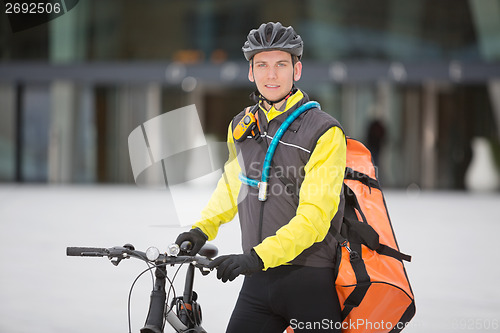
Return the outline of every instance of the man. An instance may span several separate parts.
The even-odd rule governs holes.
[[[340,308],[334,284],[334,272],[337,242],[329,231],[331,227],[339,228],[343,213],[343,199],[342,186],[345,166],[346,144],[344,133],[336,120],[317,108],[309,109],[293,121],[280,140],[271,163],[267,200],[259,201],[258,189],[240,182],[239,173],[250,179],[259,179],[268,146],[281,125],[290,114],[309,101],[308,96],[294,85],[301,78],[303,42],[292,27],[284,27],[279,23],[267,23],[250,32],[242,49],[249,64],[248,79],[256,84],[257,91],[253,95],[257,104],[239,113],[230,124],[228,132],[228,144],[230,157],[215,191],[202,213],[202,217],[189,232],[182,233],[175,242],[179,244],[186,240],[193,242],[192,253],[197,252],[206,241],[214,239],[221,224],[231,221],[238,211],[241,225],[243,254],[222,255],[211,263],[211,268],[217,268],[217,277],[224,282],[231,281],[241,274],[246,276],[226,332],[282,332],[290,324],[298,333],[309,328],[315,331],[335,331],[335,323],[340,322]],[[258,124],[251,136],[235,139],[241,119],[250,113],[255,114]]]

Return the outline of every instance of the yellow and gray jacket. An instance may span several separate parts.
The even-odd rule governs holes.
[[[202,218],[192,227],[199,227],[212,241],[216,236],[220,225],[232,220],[237,212],[240,218],[243,251],[247,253],[253,248],[262,260],[266,269],[285,264],[292,264],[319,267],[334,267],[336,255],[336,241],[329,231],[331,227],[339,228],[342,220],[344,202],[342,188],[346,158],[346,140],[342,129],[337,120],[319,109],[310,109],[299,116],[290,126],[281,139],[274,154],[270,175],[267,201],[263,203],[257,199],[258,189],[242,184],[237,176],[241,172],[251,179],[260,180],[266,149],[280,126],[289,114],[310,100],[306,94],[299,90],[288,99],[285,108],[282,112],[272,107],[269,111],[259,108],[258,115],[263,143],[259,143],[251,137],[241,142],[235,142],[232,135],[234,128],[244,115],[245,111],[240,112],[233,120],[229,127],[228,136],[229,159],[224,168],[224,172],[208,204],[202,212]],[[261,208],[263,219],[260,218]]]

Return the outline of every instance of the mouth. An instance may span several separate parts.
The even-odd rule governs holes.
[[[268,88],[278,88],[281,86],[277,85],[266,84],[265,87]]]

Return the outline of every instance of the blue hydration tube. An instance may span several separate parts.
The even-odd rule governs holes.
[[[247,177],[242,173],[240,173],[239,176],[239,180],[243,183],[249,186],[259,188],[259,181],[252,179],[251,179]]]
[[[259,201],[266,201],[267,199],[268,182],[272,159],[277,146],[280,140],[292,122],[301,114],[306,111],[313,108],[320,108],[320,104],[314,101],[310,101],[293,111],[286,119],[282,124],[274,136],[268,148],[266,153],[262,172],[261,181],[251,179],[240,173],[239,177],[240,181],[245,184],[254,187],[259,188],[259,192],[258,197]]]

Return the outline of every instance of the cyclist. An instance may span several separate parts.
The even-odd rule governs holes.
[[[283,122],[289,114],[309,101],[307,94],[295,86],[302,73],[303,41],[293,28],[270,22],[250,31],[242,50],[249,63],[248,79],[256,84],[257,90],[252,95],[256,104],[236,115],[229,126],[227,139],[230,157],[224,168],[224,172],[207,206],[201,213],[202,217],[190,230],[179,235],[176,242],[191,241],[194,245],[192,251],[197,252],[205,242],[215,238],[220,225],[231,221],[238,212],[241,228],[243,254],[234,254],[217,257],[210,266],[217,269],[217,277],[224,282],[231,281],[242,273],[245,277],[238,299],[226,332],[282,332],[289,324],[297,331],[335,331],[336,323],[341,322],[339,303],[334,284],[334,271],[337,243],[329,231],[332,226],[339,228],[343,213],[343,195],[342,190],[346,153],[346,139],[338,121],[319,109],[311,109],[301,115],[292,123],[279,142],[272,160],[267,201],[258,201],[258,189],[241,183],[238,177],[240,172],[253,179],[260,177],[267,147]],[[258,121],[257,134],[240,141],[233,137],[241,118],[253,110]]]

